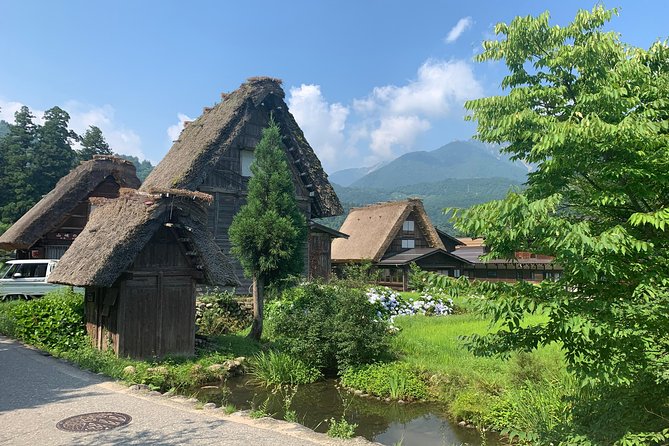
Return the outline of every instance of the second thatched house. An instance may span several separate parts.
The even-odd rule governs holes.
[[[396,288],[407,290],[410,266],[413,262],[423,269],[458,278],[462,276],[477,280],[513,282],[519,280],[534,282],[556,279],[562,272],[562,268],[553,262],[553,257],[525,252],[514,253],[516,258],[481,260],[488,253],[481,239],[458,239],[434,227],[424,209],[420,199],[410,199],[399,201],[381,203],[352,209],[339,230],[349,235],[349,239],[335,239],[332,244],[332,262],[338,269],[349,263],[371,261],[380,273],[381,283]]]
[[[339,268],[348,263],[356,263],[370,260],[379,270],[382,283],[406,290],[408,286],[409,268],[411,263],[415,263],[423,269],[439,271],[460,270],[463,263],[470,263],[448,253],[440,235],[432,224],[419,198],[399,201],[381,203],[352,209],[339,230],[349,235],[349,239],[335,239],[332,244],[332,263]]]
[[[238,282],[231,264],[213,241],[206,224],[206,207],[212,198],[206,194],[175,190],[165,190],[150,194],[125,189],[119,198],[93,200],[95,208],[88,223],[49,277],[49,282],[85,287],[85,306],[86,328],[95,346],[103,350],[112,349],[120,356],[139,358],[161,357],[168,354],[193,355],[195,330],[195,283],[205,283],[218,286],[237,286]]]
[[[16,250],[17,259],[59,259],[85,227],[91,208],[90,198],[97,197],[118,198],[120,188],[138,188],[140,184],[133,163],[112,156],[97,156],[93,159],[82,163],[59,181],[53,190],[46,195],[4,233],[0,238],[0,250]]]
[[[308,221],[312,219],[338,215],[344,211],[316,155],[284,102],[284,93],[279,80],[264,77],[250,79],[233,92],[222,96],[222,101],[211,108],[206,108],[201,116],[192,122],[188,123],[165,157],[150,174],[141,187],[142,191],[151,192],[157,189],[177,188],[204,192],[213,195],[213,202],[208,214],[208,227],[224,253],[230,253],[228,230],[234,216],[245,202],[248,182],[251,176],[250,166],[254,158],[254,149],[260,140],[263,129],[267,127],[271,116],[279,127],[282,135],[285,152],[292,175],[298,204]],[[318,276],[321,271],[330,271],[328,257],[324,256],[323,249],[329,249],[329,244],[322,243],[322,237],[311,236],[304,242],[307,246],[304,263],[307,276]],[[234,260],[236,273],[241,278],[243,272],[240,264]],[[247,292],[250,281],[246,279],[239,291]],[[319,270],[309,271],[310,265],[316,265]]]

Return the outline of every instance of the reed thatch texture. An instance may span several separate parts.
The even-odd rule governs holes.
[[[256,77],[248,80],[233,92],[224,96],[222,101],[211,108],[206,108],[201,116],[186,126],[165,157],[150,174],[142,186],[143,191],[159,188],[176,188],[194,191],[202,184],[224,155],[237,143],[245,128],[253,119],[254,114],[261,112],[269,123],[270,114],[280,127],[288,159],[299,173],[300,181],[313,195],[312,217],[317,218],[338,215],[343,212],[340,202],[325,173],[319,160],[290,112],[284,100],[285,95],[280,80],[266,77]]]
[[[416,223],[424,235],[430,247],[444,249],[444,245],[425,211],[421,199],[409,199],[408,200],[380,203],[358,208],[352,208],[339,231],[349,235],[348,239],[339,238],[332,241],[332,261],[341,263],[365,260],[380,261],[386,251],[402,227],[403,223],[412,211],[416,216]]]
[[[229,259],[218,248],[206,226],[206,212],[203,205],[203,200],[188,191],[166,190],[159,194],[150,194],[134,191],[126,191],[117,199],[99,200],[88,224],[59,262],[56,268],[49,277],[49,282],[80,286],[110,287],[130,265],[160,227],[169,223],[181,225],[186,228],[184,232],[197,251],[201,261],[206,280],[210,285],[225,286],[236,286],[238,282]]]
[[[55,229],[80,202],[85,199],[108,177],[112,176],[120,187],[136,189],[140,186],[140,181],[137,177],[135,167],[131,162],[112,156],[98,156],[93,159],[82,163],[59,181],[53,190],[46,195],[3,234],[0,238],[0,249],[8,250],[19,249],[28,249],[47,233]]]

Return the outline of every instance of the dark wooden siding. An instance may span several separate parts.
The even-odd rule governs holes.
[[[414,212],[411,212],[404,221],[414,221],[414,231],[405,231],[400,227],[399,231],[391,243],[384,257],[404,251],[411,248],[402,248],[402,240],[414,240],[414,248],[425,248],[430,247],[428,241],[420,228]]]
[[[318,278],[328,280],[331,268],[331,238],[328,234],[317,232],[313,232],[309,234],[308,254],[309,265],[308,266],[308,277],[311,279]]]
[[[195,313],[195,276],[199,274],[182,248],[176,236],[170,229],[162,227],[154,236],[136,258],[129,270],[121,276],[114,287],[103,289],[86,289],[86,312],[87,332],[99,349],[113,348],[118,355],[139,358],[161,357],[168,354],[177,355],[192,355],[194,351]]]

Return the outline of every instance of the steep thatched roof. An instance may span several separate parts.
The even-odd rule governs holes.
[[[144,182],[142,190],[148,191],[152,188],[177,188],[191,190],[197,189],[227,151],[236,144],[248,145],[243,137],[245,128],[253,121],[255,112],[260,111],[264,121],[261,125],[266,126],[271,115],[280,127],[288,159],[296,169],[304,186],[312,193],[313,199],[312,217],[316,218],[339,215],[343,210],[337,196],[328,180],[319,160],[290,112],[284,100],[285,95],[280,80],[264,77],[250,79],[233,92],[224,96],[223,100],[212,108],[208,109],[196,120],[188,124],[163,160],[159,163]]]
[[[214,242],[211,234],[206,227],[206,214],[202,200],[187,191],[167,190],[160,194],[151,194],[125,189],[118,199],[99,199],[88,224],[59,262],[56,268],[49,277],[49,282],[80,286],[90,286],[105,287],[111,286],[130,265],[161,226],[180,225],[186,228],[183,232],[196,251],[207,282],[212,285],[223,286],[235,286],[239,283],[234,273],[231,263]]]
[[[416,216],[416,223],[426,238],[430,247],[435,248],[445,249],[441,240],[425,211],[421,199],[409,199],[400,201],[381,203],[358,208],[352,208],[339,231],[349,235],[348,239],[339,238],[332,241],[332,261],[339,262],[358,261],[368,259],[377,262],[381,259],[402,226],[407,217],[413,211]]]
[[[82,163],[59,181],[53,190],[46,195],[25,214],[0,237],[0,249],[8,250],[29,248],[44,235],[58,226],[73,209],[102,183],[107,177],[112,176],[120,187],[136,189],[140,186],[140,181],[137,177],[135,167],[131,162],[111,156],[98,156],[93,159]]]

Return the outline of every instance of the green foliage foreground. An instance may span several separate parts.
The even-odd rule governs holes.
[[[304,284],[285,291],[281,298],[268,303],[266,337],[275,343],[280,349],[314,367],[328,373],[343,371],[347,368],[375,361],[387,355],[389,337],[386,322],[378,318],[376,306],[370,304],[363,290],[334,285]]]
[[[602,30],[616,11],[597,6],[590,12],[581,10],[568,26],[550,26],[548,13],[535,17],[518,17],[509,24],[498,24],[495,30],[500,39],[486,42],[479,61],[504,61],[509,72],[502,82],[509,94],[470,101],[466,104],[478,126],[478,139],[490,143],[509,144],[503,151],[536,165],[523,194],[512,193],[504,200],[479,205],[456,215],[456,227],[466,233],[485,237],[491,258],[511,257],[515,251],[530,251],[555,256],[555,261],[564,267],[564,275],[558,282],[544,282],[540,286],[495,284],[478,287],[489,298],[482,308],[498,327],[492,334],[470,336],[470,348],[481,354],[505,353],[515,349],[528,351],[558,341],[562,346],[568,366],[588,392],[592,392],[588,426],[606,421],[608,430],[570,432],[563,440],[586,444],[610,444],[616,441],[646,444],[646,438],[669,438],[669,414],[665,400],[669,392],[669,121],[669,45],[659,41],[646,50],[623,44],[616,33]],[[523,325],[526,315],[546,315],[548,320]],[[641,423],[632,422],[621,413],[646,414]],[[584,415],[579,409],[575,404],[571,415]]]

